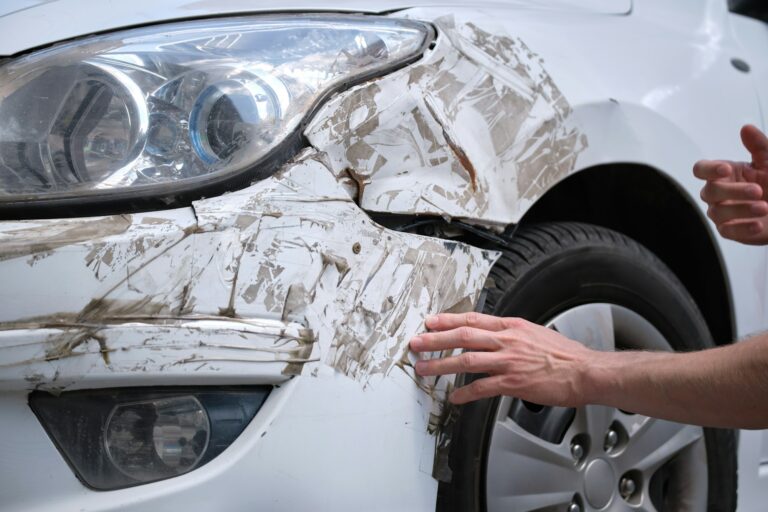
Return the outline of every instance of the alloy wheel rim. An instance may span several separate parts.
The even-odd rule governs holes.
[[[703,429],[626,412],[613,408],[592,405],[577,409],[538,407],[510,397],[501,397],[491,430],[486,469],[486,503],[488,512],[507,511],[574,512],[597,511],[693,511],[707,509],[707,463]],[[578,306],[564,311],[545,325],[598,350],[630,349],[647,350],[672,350],[671,346],[651,323],[630,309],[612,304],[597,303]]]

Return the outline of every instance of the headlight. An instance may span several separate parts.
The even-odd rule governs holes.
[[[349,15],[289,15],[211,20],[162,25],[94,37],[54,47],[10,62],[0,68],[0,205],[23,205],[42,201],[59,202],[172,195],[232,179],[248,181],[265,176],[270,157],[298,143],[301,124],[324,97],[337,89],[418,58],[432,33],[426,25],[413,21]]]
[[[159,480],[183,474],[203,465],[218,455],[236,439],[262,406],[271,388],[259,386],[243,388],[188,389],[178,388],[145,389],[114,389],[66,392],[58,396],[36,390],[29,396],[29,404],[67,461],[84,484],[97,490],[110,490]]]

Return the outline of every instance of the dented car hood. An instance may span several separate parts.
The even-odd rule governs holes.
[[[160,22],[212,16],[245,14],[276,10],[274,3],[248,0],[166,0],[159,2],[152,0],[134,0],[130,2],[93,2],[86,0],[11,0],[0,3],[0,31],[4,36],[0,42],[0,55],[13,55],[53,43],[89,34]],[[452,0],[380,0],[364,2],[357,0],[331,0],[321,3],[310,0],[290,0],[279,5],[279,11],[338,11],[372,13],[390,12],[414,7],[439,6],[466,6],[467,2]],[[526,9],[565,10],[579,12],[614,14],[628,14],[632,7],[632,0],[509,0],[505,2],[482,1],[473,3],[473,7],[481,8],[485,5],[496,8],[503,6]]]

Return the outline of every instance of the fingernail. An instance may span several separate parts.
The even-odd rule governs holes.
[[[726,177],[730,174],[730,170],[728,166],[722,165],[716,169],[717,174],[722,177]]]
[[[414,366],[415,370],[417,374],[422,374],[422,373],[425,369],[426,362],[422,361],[417,361]]]
[[[761,191],[759,187],[757,186],[750,186],[748,189],[748,194],[753,197],[757,198],[760,197]]]
[[[412,338],[410,341],[410,347],[417,350],[421,347],[423,342],[422,338],[417,336],[417,337]]]
[[[751,205],[750,209],[752,213],[759,214],[764,213],[766,207],[765,203],[758,203]]]
[[[761,232],[763,230],[762,229],[761,225],[757,224],[754,224],[750,226],[749,231],[753,233],[753,234],[757,234]]]
[[[437,319],[437,316],[435,315],[427,315],[425,319],[425,324],[428,328],[431,324],[433,326]]]

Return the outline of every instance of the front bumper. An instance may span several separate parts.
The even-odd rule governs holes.
[[[463,244],[388,230],[372,222],[326,165],[323,154],[309,150],[272,177],[239,192],[196,202],[186,209],[97,218],[11,222],[0,225],[0,303],[0,406],[4,419],[0,435],[4,457],[0,494],[5,507],[28,510],[165,510],[253,509],[292,510],[331,506],[337,509],[424,509],[433,506],[437,484],[431,476],[436,438],[427,431],[439,414],[446,383],[415,379],[408,357],[407,341],[422,328],[425,314],[473,307],[495,255]],[[25,403],[29,389],[61,390],[127,386],[269,384],[277,388],[243,434],[222,455],[195,471],[169,480],[116,491],[92,492],[79,483]],[[371,490],[379,481],[396,490],[372,501]]]

